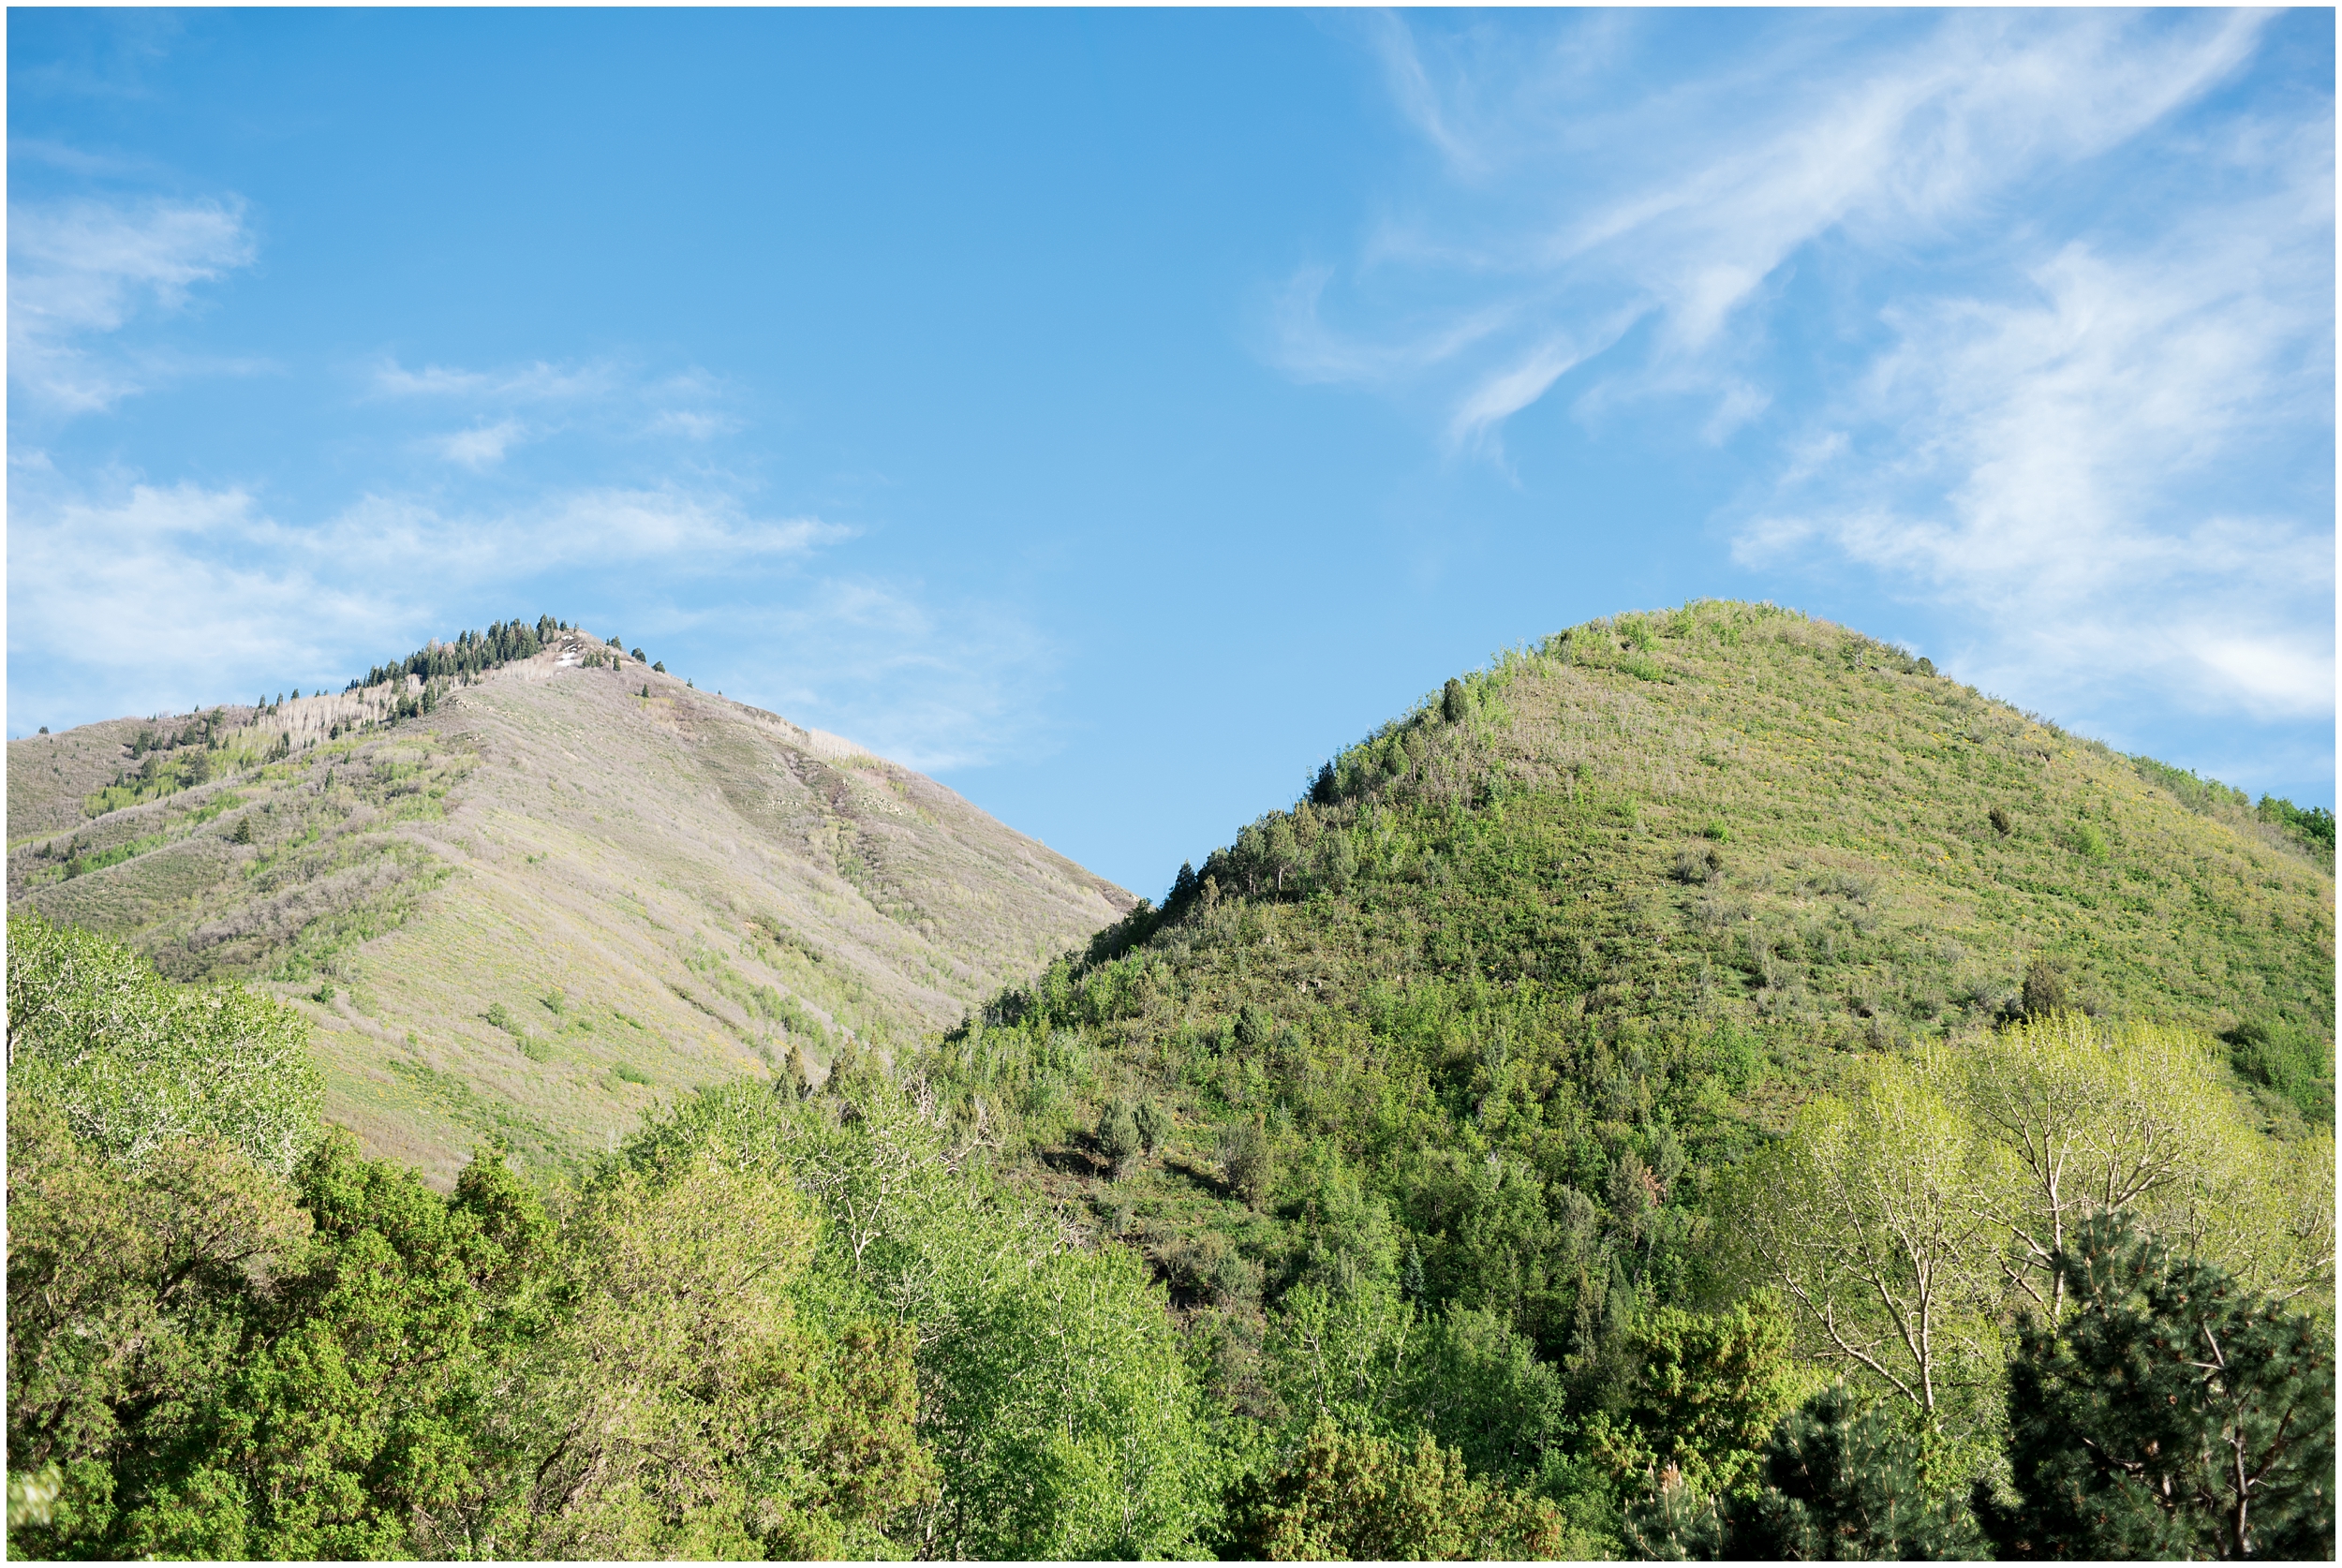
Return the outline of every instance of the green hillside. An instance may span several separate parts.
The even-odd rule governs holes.
[[[1727,1306],[1758,1283],[1732,1254],[1731,1176],[1819,1093],[1865,1082],[1863,1063],[1976,1051],[2010,1022],[2085,1009],[2102,1027],[2175,1025],[2214,1050],[2229,1103],[2285,1197],[2260,1242],[2270,1267],[2330,1300],[2334,931],[2331,852],[2289,819],[2265,822],[2230,791],[2113,752],[1937,675],[1908,655],[1837,627],[1769,607],[1708,602],[1578,627],[1457,682],[1326,764],[1299,803],[1248,826],[1170,894],[984,1010],[922,1057],[917,1070],[1033,1193],[1077,1206],[1096,1233],[1143,1250],[1171,1288],[1214,1395],[1238,1417],[1294,1419],[1293,1335],[1303,1316],[1352,1310],[1350,1387],[1399,1433],[1428,1426],[1478,1469],[1579,1503],[1595,1539],[1617,1528],[1615,1482],[1592,1478],[1588,1422],[1630,1422],[1654,1311]],[[1463,1335],[1512,1414],[1376,1384],[1372,1347],[1415,1309]]]
[[[1327,763],[1296,806],[1253,822],[1171,894],[987,1014],[1089,1025],[1128,1044],[1226,1034],[1249,1007],[1279,1029],[1373,1028],[1377,1007],[1418,1007],[1428,986],[1472,998],[1465,1009],[1537,1008],[1584,1032],[1717,1036],[1780,1064],[1825,1063],[1831,1053],[1975,1035],[2053,999],[2107,1017],[2148,1016],[2216,1034],[2281,1041],[2331,1064],[2334,1008],[2332,850],[2295,825],[2263,820],[2234,791],[2079,737],[1933,673],[1923,661],[1845,629],[1769,607],[1708,602],[1573,629],[1459,681]],[[2285,1077],[2318,1115],[2317,1088]]]
[[[9,742],[8,905],[127,940],[173,979],[252,979],[311,1016],[327,1080],[327,1116],[445,1182],[482,1136],[502,1137],[532,1162],[561,1163],[605,1146],[662,1097],[743,1075],[816,1076],[845,1043],[902,1049],[1130,907],[1129,895],[986,816],[942,786],[843,741],[705,691],[547,617],[437,644],[344,690],[161,718],[116,721]]]

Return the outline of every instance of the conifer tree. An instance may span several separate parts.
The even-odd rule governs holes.
[[[2138,1234],[2125,1216],[2101,1214],[2085,1222],[2058,1259],[2073,1306],[2054,1327],[2037,1320],[2024,1324],[2009,1373],[2010,1467],[2023,1507],[2001,1508],[1979,1487],[1979,1513],[2003,1555],[2070,1558],[2273,1558],[2330,1561],[2335,1553],[2335,1368],[2333,1340],[2310,1321],[2243,1288],[2224,1270],[2201,1260],[2182,1258]]]

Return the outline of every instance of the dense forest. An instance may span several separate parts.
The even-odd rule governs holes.
[[[1763,607],[1706,605],[1579,628],[1457,682],[1316,771],[1305,791],[1092,942],[922,1045],[679,1096],[598,1160],[526,1181],[489,1145],[444,1193],[323,1124],[297,1016],[236,984],[180,988],[103,939],[27,917],[9,922],[9,1546],[29,1556],[2331,1558],[2334,1551],[2332,816],[2270,807],[2010,714],[1893,649]]]

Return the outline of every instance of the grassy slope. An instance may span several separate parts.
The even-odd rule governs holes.
[[[1447,722],[1436,698],[1340,758],[1333,801],[1267,818],[1209,861],[1205,891],[1104,938],[932,1052],[928,1072],[1020,1161],[1030,1185],[1088,1204],[1104,1229],[1145,1248],[1188,1298],[1247,1316],[1246,1267],[1273,1290],[1317,1268],[1346,1162],[1420,1249],[1432,1298],[1498,1307],[1553,1359],[1589,1367],[1608,1279],[1669,1297],[1697,1289],[1698,1192],[1706,1171],[1830,1075],[1845,1052],[1975,1034],[2008,1013],[2036,956],[2062,966],[2072,998],[2100,1011],[2174,1019],[2212,1032],[2255,1017],[2289,1023],[2332,1054],[2334,888],[2331,867],[2247,814],[2197,815],[2127,760],[1917,669],[1905,655],[1832,626],[1765,607],[1709,603],[1576,629],[1468,681],[1462,718]],[[1088,1130],[1115,1095],[1176,1106],[1181,1130],[1164,1155],[1112,1182]],[[1222,1179],[1215,1129],[1251,1117],[1265,1123],[1285,1173],[1268,1203],[1247,1206]],[[2261,1097],[2273,1128],[2300,1125],[2290,1106]]]
[[[625,1130],[653,1098],[692,1085],[781,1070],[801,1048],[814,1069],[847,1038],[898,1043],[958,1020],[970,1005],[1122,912],[1128,896],[912,772],[657,673],[566,667],[554,650],[464,688],[431,716],[331,740],[330,726],[360,717],[357,696],[308,698],[270,716],[239,709],[221,779],[87,821],[82,802],[123,768],[131,719],[10,743],[9,902],[131,939],[171,975],[239,974],[262,979],[318,1017],[333,1117],[444,1179],[482,1132],[501,1132],[531,1158],[557,1160]],[[62,850],[78,842],[88,865],[126,848],[130,858],[67,879]],[[260,762],[280,732],[298,748],[283,762]]]

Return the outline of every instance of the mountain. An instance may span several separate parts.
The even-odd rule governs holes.
[[[607,1144],[660,1097],[738,1075],[814,1074],[850,1043],[891,1049],[958,1022],[971,1006],[1129,910],[1130,895],[988,817],[944,787],[843,740],[693,687],[548,619],[481,652],[473,635],[429,649],[344,691],[159,718],[116,720],[9,742],[9,904],[128,940],[172,978],[251,978],[311,1013],[327,1078],[326,1116],[353,1127],[370,1147],[450,1179],[478,1138],[501,1135],[527,1161],[558,1161]]]

